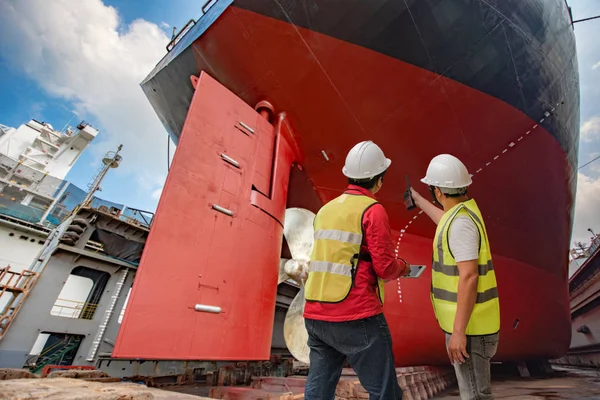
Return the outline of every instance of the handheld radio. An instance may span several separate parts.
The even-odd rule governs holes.
[[[407,209],[407,210],[411,210],[415,208],[416,208],[415,202],[413,198],[411,193],[409,180],[407,174],[406,176],[407,190],[405,191],[404,196],[404,203]]]

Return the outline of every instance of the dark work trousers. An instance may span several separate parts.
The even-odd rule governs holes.
[[[371,400],[402,400],[402,392],[398,384],[395,368],[390,332],[385,317],[381,314],[373,317],[345,322],[330,322],[308,319],[305,322],[309,337],[308,342],[310,349],[310,367],[305,392],[305,400],[334,400],[336,387],[340,378],[344,362],[346,357],[357,374],[361,385],[368,391]]]

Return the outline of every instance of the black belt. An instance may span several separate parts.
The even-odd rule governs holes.
[[[351,275],[352,282],[352,286],[354,286],[354,284],[358,262],[357,260],[368,262],[372,262],[371,254],[367,253],[360,253],[358,254],[354,254],[350,261],[352,266]]]
[[[358,254],[354,254],[350,261],[354,268],[356,268],[357,264],[358,263],[354,261],[357,260],[368,262],[372,262],[372,258],[370,254],[368,253],[360,253]]]
[[[368,253],[361,253],[358,258],[359,260],[368,262],[372,262],[372,258],[370,254]]]

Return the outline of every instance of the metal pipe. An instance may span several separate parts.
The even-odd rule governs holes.
[[[213,204],[212,207],[215,210],[222,213],[233,217],[233,211],[230,210],[215,204]]]
[[[261,101],[255,106],[255,110],[259,113],[259,115],[269,122],[270,122],[271,118],[274,114],[274,109],[272,105],[272,104],[265,100],[262,101]]]
[[[223,160],[237,168],[240,168],[239,162],[230,157],[223,153],[222,152],[221,157]]]
[[[194,310],[200,312],[205,312],[217,314],[221,313],[222,311],[221,307],[201,304],[197,304],[194,306]]]
[[[241,121],[239,121],[239,123],[240,125],[251,133],[254,134],[255,131],[249,126],[243,122]]]

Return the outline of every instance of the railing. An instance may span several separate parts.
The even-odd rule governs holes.
[[[58,298],[55,303],[51,310],[51,315],[69,318],[91,320],[93,319],[95,312],[99,304],[95,304],[65,299]]]
[[[30,282],[37,274],[33,272],[28,270],[16,271],[11,271],[9,266],[0,269],[0,290],[6,290],[15,289],[26,290],[30,288]]]
[[[592,240],[592,241],[587,251],[588,251],[588,256],[591,256],[600,246],[600,236],[595,236]]]
[[[31,206],[27,206],[17,203],[12,204],[0,204],[0,214],[15,218],[32,223],[39,223],[45,211]],[[0,201],[2,201],[2,197],[0,197]]]
[[[167,45],[166,48],[167,52],[170,52],[173,48],[189,31],[196,23],[195,19],[190,19],[186,24],[173,38]]]
[[[40,353],[31,355],[26,359],[25,364],[26,367],[33,367],[36,365],[36,361],[39,359],[47,357],[48,354],[56,350],[60,347],[64,346],[67,343],[65,339],[61,341],[57,342],[53,345],[45,349]]]
[[[7,180],[16,187],[21,187],[38,194],[47,198],[52,198],[57,193],[64,183],[64,180],[46,174],[46,172],[27,165],[6,155],[0,154],[0,178]],[[18,185],[17,180],[23,183]]]
[[[0,137],[1,137],[6,134],[8,134],[9,131],[14,130],[14,128],[1,124],[0,125]]]
[[[120,213],[123,209],[125,205],[116,203],[106,200],[95,197],[94,196],[89,204],[90,208],[96,209],[103,212],[110,213],[110,209],[117,209]]]
[[[47,349],[41,354],[37,356],[31,357],[27,361],[29,367],[31,372],[36,373],[43,369],[46,365],[53,364],[59,364],[63,362],[63,357],[71,351],[79,346],[81,339],[71,337],[59,342]]]
[[[166,48],[167,52],[171,51],[191,29],[197,22],[197,20],[191,19],[184,26],[172,39],[167,45]],[[210,8],[215,4],[216,4],[218,0],[207,0],[201,8],[202,14],[200,18],[207,13]]]
[[[121,214],[121,219],[127,222],[132,223],[136,225],[141,225],[150,228],[152,224],[154,216],[154,213],[129,207],[125,207]]]

